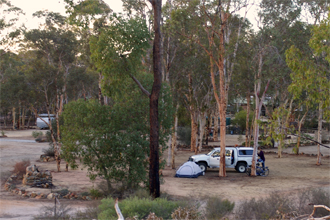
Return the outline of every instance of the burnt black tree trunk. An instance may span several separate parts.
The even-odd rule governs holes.
[[[160,28],[161,12],[162,0],[150,0],[153,8],[154,14],[154,28],[155,36],[154,34],[153,55],[153,64],[154,80],[150,97],[150,141],[149,176],[149,185],[150,195],[154,198],[158,198],[160,195],[159,167],[159,131],[158,108],[158,101],[161,88],[161,81],[162,77],[161,70],[161,33]]]

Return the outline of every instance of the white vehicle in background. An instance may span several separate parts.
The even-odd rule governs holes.
[[[245,173],[246,171],[247,166],[251,166],[252,164],[253,152],[253,148],[247,147],[226,147],[225,158],[226,168],[235,168],[236,170],[237,171],[241,173]],[[220,164],[220,147],[218,147],[213,149],[213,150],[206,154],[202,154],[190,156],[188,161],[192,161],[196,163],[200,166],[201,170],[205,172],[208,168],[219,168]]]
[[[49,128],[48,124],[44,123],[46,122],[49,123],[49,119],[48,114],[39,114],[36,123],[37,127],[41,129],[47,129]],[[51,121],[55,119],[55,115],[54,114],[50,114],[50,117]]]

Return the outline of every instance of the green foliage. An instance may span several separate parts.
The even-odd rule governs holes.
[[[42,137],[43,136],[43,132],[41,131],[34,131],[33,130],[32,135],[34,138]]]
[[[103,82],[107,82],[103,86],[106,91],[112,91],[121,90],[123,82],[122,79],[128,79],[131,75],[135,75],[144,69],[141,61],[146,52],[146,49],[150,47],[149,43],[150,35],[145,21],[138,18],[132,18],[126,19],[120,16],[115,15],[110,16],[110,26],[105,26],[98,37],[92,37],[90,42],[91,58],[98,69],[102,72],[105,77]]]
[[[273,111],[272,116],[270,122],[267,126],[268,132],[269,130],[269,135],[266,140],[265,144],[270,144],[272,140],[272,139],[276,142],[278,141],[283,145],[279,147],[284,147],[284,141],[283,141],[286,136],[287,133],[290,132],[290,128],[287,123],[288,116],[291,114],[290,109],[285,106],[282,106],[277,108]]]
[[[191,120],[190,115],[186,108],[185,108],[181,105],[180,105],[177,112],[178,116],[178,126],[182,126],[183,127],[188,126],[186,127],[190,126]]]
[[[97,189],[93,188],[91,189],[90,190],[90,195],[94,197],[94,198],[98,198],[102,197],[102,193]]]
[[[146,218],[150,212],[154,212],[157,217],[161,217],[164,219],[171,219],[171,213],[180,206],[185,204],[181,202],[171,201],[166,200],[168,199],[158,198],[154,200],[148,198],[144,198],[140,199],[136,197],[132,197],[119,202],[119,206],[124,217],[127,218],[131,218],[135,217],[138,219],[142,219]],[[101,211],[100,216],[99,214],[98,219],[117,219],[118,217],[114,208],[114,199],[102,199],[102,203],[99,207]]]
[[[232,120],[232,124],[234,125],[238,125],[242,130],[243,131],[247,130],[246,129],[246,117],[247,113],[246,110],[242,110],[235,114],[234,120],[233,118]],[[253,112],[251,112],[249,116],[249,125],[250,127],[253,119]]]
[[[93,179],[97,176],[102,176],[107,182],[109,192],[112,188],[112,184],[116,184],[124,189],[137,187],[141,183],[148,184],[147,172],[148,168],[149,144],[148,138],[149,134],[149,129],[148,98],[139,92],[137,87],[129,87],[130,91],[126,90],[126,96],[114,96],[114,104],[111,106],[100,105],[96,100],[80,100],[67,104],[62,115],[64,119],[64,123],[61,128],[62,132],[61,140],[63,144],[62,149],[62,155],[69,163],[71,167],[77,167],[76,158],[79,158],[82,163],[88,167],[90,178]],[[163,147],[167,139],[173,122],[173,110],[170,93],[169,89],[164,86],[162,90],[162,98],[163,102],[159,103],[160,138],[159,140]],[[129,85],[134,86],[132,80]]]
[[[191,127],[178,127],[177,129],[177,133],[179,140],[180,141],[185,145],[190,145],[191,139]]]
[[[207,201],[205,210],[207,219],[218,219],[223,217],[227,215],[233,211],[235,204],[234,202],[231,202],[228,200],[227,199],[223,200],[221,198],[217,197],[212,197],[207,200]]]
[[[330,103],[329,95],[330,91],[329,70],[330,56],[329,57],[330,48],[329,44],[324,43],[329,41],[330,19],[330,13],[328,18],[321,22],[321,24],[314,27],[312,31],[312,36],[309,42],[309,47],[313,50],[311,55],[310,51],[301,50],[293,46],[286,51],[286,62],[292,71],[291,76],[292,82],[288,90],[294,95],[295,99],[301,100],[303,96],[307,96],[303,101],[305,106],[321,105],[325,118],[330,119],[330,112],[328,107]]]

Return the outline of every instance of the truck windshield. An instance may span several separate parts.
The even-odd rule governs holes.
[[[214,149],[205,155],[210,156],[212,155],[212,154],[215,150]]]

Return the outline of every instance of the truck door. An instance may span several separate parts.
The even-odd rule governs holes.
[[[230,166],[231,164],[231,160],[233,152],[234,154],[233,150],[226,150],[225,157],[225,162],[226,166]]]
[[[210,157],[209,164],[210,162],[209,166],[212,167],[219,167],[220,165],[220,151],[215,151]]]

